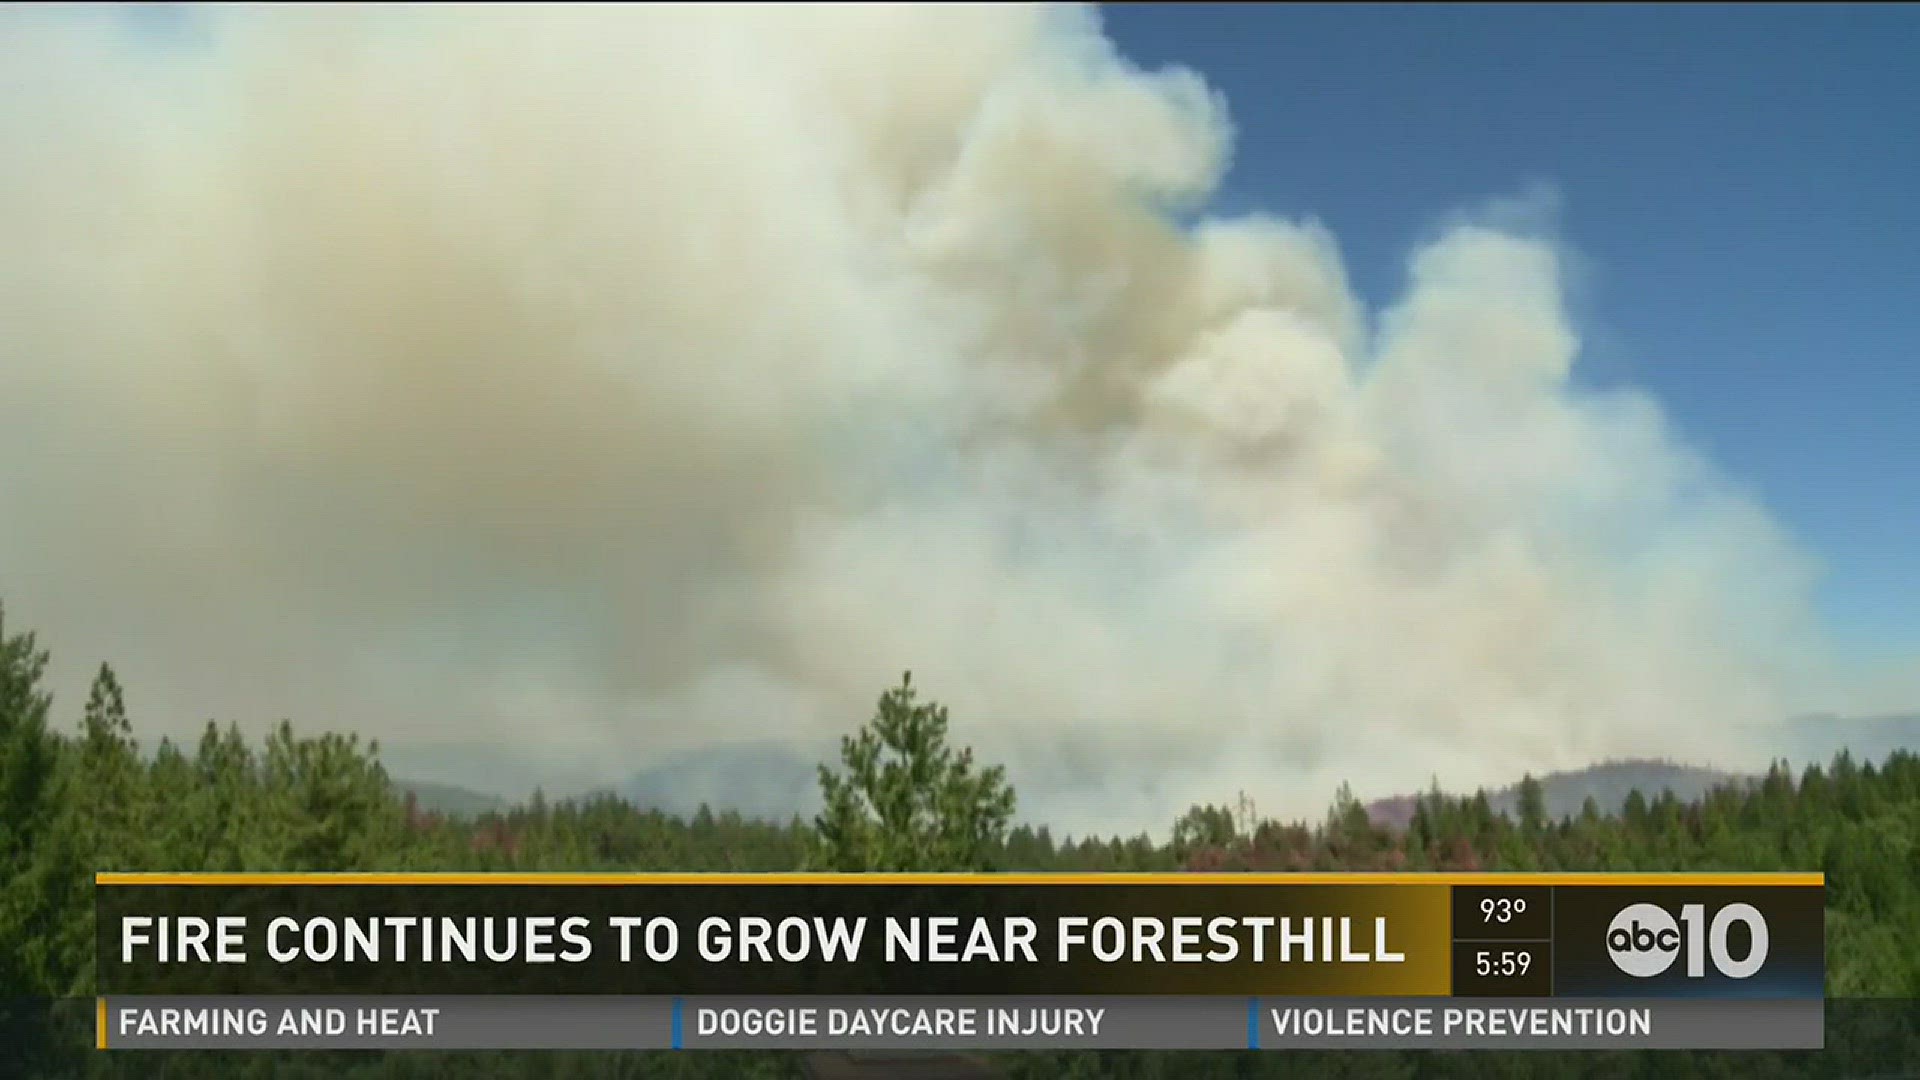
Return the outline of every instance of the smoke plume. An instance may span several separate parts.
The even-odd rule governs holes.
[[[1334,239],[1308,219],[1204,216],[1232,146],[1227,105],[1190,72],[1132,67],[1077,8],[219,8],[137,26],[115,10],[9,12],[0,61],[0,596],[54,650],[69,703],[93,663],[114,662],[148,735],[193,733],[208,718],[359,730],[397,744],[476,746],[611,778],[692,746],[775,739],[810,748],[854,727],[903,669],[953,710],[956,736],[1026,777],[1025,811],[1064,827],[1162,828],[1187,804],[1249,792],[1263,812],[1316,814],[1341,780],[1364,793],[1486,783],[1624,754],[1740,764],[1736,730],[1786,716],[1806,673],[1808,567],[1760,508],[1679,442],[1645,395],[1579,390],[1562,251],[1495,216],[1462,217],[1413,254],[1404,296],[1368,311],[1349,288]]]

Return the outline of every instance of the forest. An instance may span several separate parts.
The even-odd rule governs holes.
[[[560,1077],[767,1078],[804,1076],[794,1054],[249,1053],[141,1055],[92,1052],[92,874],[97,870],[856,870],[1823,870],[1827,875],[1828,1049],[1801,1053],[1428,1054],[1040,1053],[1001,1056],[993,1063],[1009,1078],[1495,1077],[1871,1077],[1920,1076],[1920,963],[1920,757],[1902,751],[1876,762],[1841,757],[1797,773],[1779,764],[1760,783],[1719,789],[1697,801],[1633,796],[1622,813],[1548,819],[1536,787],[1522,786],[1517,815],[1496,814],[1485,797],[1421,796],[1404,828],[1379,827],[1345,788],[1320,822],[1262,821],[1245,799],[1190,809],[1162,843],[1145,836],[1067,838],[1020,820],[1005,773],[952,742],[948,714],[907,679],[880,695],[875,712],[843,740],[840,760],[820,766],[823,809],[815,819],[767,823],[716,810],[680,819],[609,796],[531,801],[469,820],[431,814],[401,792],[381,766],[377,745],[345,732],[300,733],[284,722],[256,746],[234,725],[209,724],[195,745],[141,744],[115,672],[102,665],[82,709],[61,713],[45,687],[48,655],[31,632],[8,628],[0,611],[0,1037],[0,1077]]]

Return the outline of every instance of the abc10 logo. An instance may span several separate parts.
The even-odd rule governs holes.
[[[1650,979],[1666,974],[1680,961],[1685,978],[1704,978],[1710,971],[1728,979],[1744,980],[1760,972],[1768,959],[1770,936],[1766,917],[1752,904],[1735,902],[1712,909],[1701,903],[1682,904],[1677,918],[1670,909],[1644,901],[1621,908],[1606,927],[1605,949],[1616,970],[1635,979]],[[1744,929],[1744,949],[1736,944],[1735,928]]]

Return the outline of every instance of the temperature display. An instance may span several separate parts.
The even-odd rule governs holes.
[[[1510,923],[1518,916],[1523,916],[1528,908],[1528,899],[1523,896],[1489,896],[1480,900],[1479,907],[1483,923],[1491,925],[1505,925]]]
[[[1489,886],[1455,886],[1453,890],[1452,937],[1459,941],[1546,941],[1552,937],[1552,897],[1550,888],[1542,886],[1521,886],[1503,887]]]

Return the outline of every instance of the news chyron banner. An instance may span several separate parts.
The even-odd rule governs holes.
[[[98,1045],[105,1050],[206,1049],[1008,1050],[1031,1049],[1815,1049],[1824,1041],[1824,883],[1822,875],[1197,874],[1156,875],[174,875],[98,875]]]

